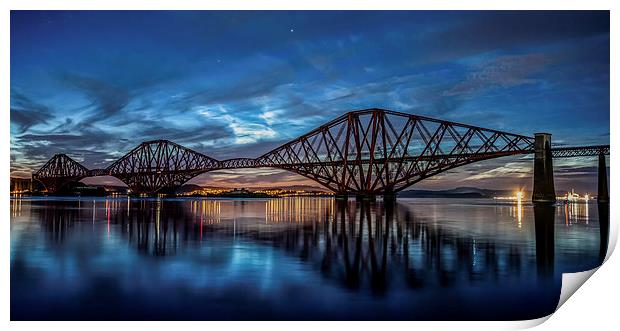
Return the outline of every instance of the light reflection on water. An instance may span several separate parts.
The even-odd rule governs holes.
[[[401,199],[396,204],[344,202],[326,198],[291,198],[254,200],[232,199],[20,198],[11,200],[11,319],[217,319],[397,319],[401,320],[526,319],[540,317],[553,312],[559,297],[562,273],[586,270],[598,266],[607,246],[608,219],[599,224],[599,214],[608,215],[608,209],[599,210],[596,204],[534,208],[527,204],[497,203],[488,200],[424,199]]]

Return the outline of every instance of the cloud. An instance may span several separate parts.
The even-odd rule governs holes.
[[[108,119],[120,113],[129,103],[131,99],[129,91],[113,85],[102,80],[77,74],[69,73],[64,73],[59,76],[61,80],[70,86],[84,93],[93,102],[91,106],[94,107],[89,115],[85,120],[91,123]]]
[[[258,157],[290,141],[289,139],[277,139],[273,140],[258,140],[258,142],[239,145],[229,144],[218,144],[211,146],[197,147],[197,149],[208,152],[209,155],[218,159],[222,160],[241,157],[254,158]]]
[[[66,133],[31,133],[15,136],[12,143],[16,148],[19,155],[23,155],[25,159],[32,164],[36,164],[46,161],[53,155],[57,153],[65,153],[74,158],[80,162],[85,161],[85,165],[97,166],[103,164],[103,160],[114,155],[110,152],[111,142],[115,142],[115,136],[105,131],[88,126],[82,127],[75,127],[74,132]]]
[[[598,174],[598,166],[578,166],[576,167],[554,167],[554,177],[564,177],[562,178],[571,177],[595,176]]]
[[[11,89],[11,106],[10,110],[11,122],[17,125],[21,134],[33,126],[40,124],[45,124],[54,117],[49,108],[43,105],[33,101],[24,95],[19,93],[13,89]]]
[[[279,59],[261,55],[250,57],[236,64],[236,69],[244,69],[240,74],[238,71],[236,76],[232,79],[223,75],[222,79],[216,82],[209,82],[204,89],[191,93],[184,97],[179,99],[178,102],[186,103],[191,101],[195,104],[217,104],[246,101],[250,99],[272,94],[277,87],[290,83],[295,78],[295,71],[293,67],[285,61]]]
[[[188,147],[198,145],[202,143],[214,142],[219,140],[233,137],[233,132],[226,126],[221,125],[205,120],[197,119],[192,121],[193,125],[189,126],[177,125],[172,121],[161,120],[157,121],[153,120],[148,120],[140,121],[139,124],[132,134],[127,136],[129,142],[137,144],[143,141],[162,139],[170,140]]]
[[[532,171],[530,167],[524,167],[523,162],[509,162],[502,165],[491,170],[483,171],[474,175],[462,179],[462,181],[473,181],[485,179],[510,178],[517,178],[532,177]]]
[[[549,61],[543,54],[525,54],[527,55],[505,56],[501,56],[489,61],[475,66],[466,79],[449,90],[444,92],[444,96],[470,96],[480,92],[496,88],[505,88],[528,84],[532,84],[539,81],[530,77],[534,74],[540,72]]]

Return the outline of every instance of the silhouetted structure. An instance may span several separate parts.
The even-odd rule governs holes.
[[[236,168],[276,167],[294,172],[313,180],[341,196],[352,194],[362,198],[382,195],[389,197],[411,185],[429,177],[466,164],[504,156],[534,153],[534,138],[485,128],[380,109],[369,109],[350,112],[255,159],[241,158],[220,161],[166,140],[144,142],[107,168],[89,170],[64,154],[55,155],[49,162],[33,175],[33,179],[42,182],[50,193],[55,192],[62,186],[69,182],[92,176],[114,176],[126,183],[134,193],[156,193],[174,189],[197,175],[213,170]],[[609,153],[609,145],[557,149],[557,157],[583,156],[592,153]],[[556,157],[554,150],[549,150],[550,143],[546,150],[544,165],[548,168],[551,161],[549,153]]]
[[[203,172],[219,167],[219,161],[172,142],[164,140],[158,140],[142,143],[120,159],[101,172],[116,177],[128,185],[133,192],[155,193],[164,188],[177,188],[192,178]]]
[[[598,176],[598,193],[597,200],[599,204],[604,203],[609,203],[609,196],[607,183],[607,179],[606,162],[604,153],[599,153],[599,160],[598,169],[599,167]]]
[[[535,140],[534,173],[534,178],[532,200],[535,203],[555,203],[556,199],[553,174],[553,168],[551,148],[551,134],[545,133],[535,133]]]
[[[33,175],[33,181],[37,180],[44,185],[48,192],[55,193],[63,186],[71,182],[80,180],[91,175],[89,170],[71,158],[64,154],[56,154],[39,170]]]

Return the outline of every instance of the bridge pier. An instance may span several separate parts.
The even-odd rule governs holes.
[[[346,193],[336,193],[335,195],[334,193],[334,198],[339,201],[344,201],[348,200],[348,194]]]
[[[533,203],[544,204],[550,204],[555,203],[556,199],[553,172],[553,163],[551,149],[551,134],[545,133],[536,133],[534,147],[535,147],[534,168],[534,177],[532,201]]]
[[[396,200],[396,193],[392,192],[385,192],[383,195],[383,201],[386,202],[395,202]]]
[[[598,175],[598,191],[597,202],[600,204],[609,204],[609,197],[607,181],[606,161],[605,154],[601,153],[599,154]]]
[[[376,195],[372,194],[356,194],[356,201],[376,201]]]
[[[384,202],[392,202],[396,201],[396,194],[393,192],[384,192],[382,195],[378,194],[374,194],[370,193],[366,194],[362,193],[358,194],[355,195],[356,199],[356,201],[376,201],[377,197],[378,196],[382,196]],[[337,194],[335,195],[336,199],[347,199],[347,195],[345,194],[343,195]]]

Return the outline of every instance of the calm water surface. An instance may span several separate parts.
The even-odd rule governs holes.
[[[27,198],[11,198],[11,319],[16,320],[287,320],[295,319],[416,320],[529,319],[550,314],[556,307],[560,293],[562,273],[587,270],[599,265],[607,247],[608,209],[599,209],[596,203],[542,208],[490,200],[401,199],[395,204],[349,202],[338,202],[330,198],[233,199]]]

